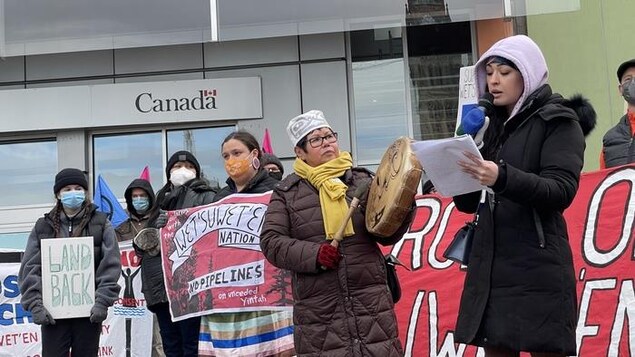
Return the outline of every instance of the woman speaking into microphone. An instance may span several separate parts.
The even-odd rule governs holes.
[[[360,210],[354,211],[350,222],[346,218],[349,213],[348,203],[359,186],[366,185],[372,176],[368,170],[353,167],[351,154],[339,150],[338,138],[321,111],[313,110],[291,119],[287,128],[296,156],[293,173],[281,181],[272,194],[261,235],[261,248],[267,259],[275,266],[292,271],[294,306],[294,342],[298,356],[403,356],[403,351],[399,339],[391,294],[387,287],[384,259],[378,244],[390,245],[398,241],[410,225],[410,215],[393,236],[383,238],[370,234],[366,228],[363,210],[366,200],[365,194],[361,198]],[[330,244],[330,239],[338,239],[342,227],[343,237],[338,246]]]
[[[462,170],[489,188],[484,203],[480,204],[481,191],[454,197],[455,207],[464,212],[480,211],[462,295],[455,335],[458,342],[484,347],[486,356],[518,356],[520,351],[530,352],[533,357],[576,355],[576,288],[572,257],[563,212],[572,202],[577,191],[584,155],[585,143],[578,113],[572,102],[553,92],[547,81],[548,75],[547,65],[539,47],[528,36],[518,35],[500,40],[484,53],[475,66],[477,88],[479,97],[488,92],[492,94],[494,106],[481,150],[484,160],[468,154],[459,164]]]

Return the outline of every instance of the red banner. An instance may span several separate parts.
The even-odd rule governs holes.
[[[635,269],[635,250],[633,242],[635,219],[635,163],[613,169],[583,174],[577,195],[572,205],[565,212],[577,280],[579,315],[577,327],[578,356],[635,356],[635,296],[633,280]],[[457,264],[443,258],[442,254],[458,229],[473,217],[458,212],[451,199],[434,195],[418,196],[416,217],[409,231],[399,243],[385,252],[391,252],[412,269],[411,273],[397,267],[404,295],[396,307],[400,334],[407,356],[425,356],[470,357],[484,355],[476,347],[454,343],[454,329],[465,274]]]
[[[268,262],[260,250],[260,240],[259,235],[271,193],[263,194],[233,195],[209,205],[168,212],[168,224],[161,230],[162,256],[165,282],[173,320],[177,321],[193,316],[205,315],[214,312],[224,312],[266,310],[273,310],[292,305],[291,280],[289,272],[275,267]]]

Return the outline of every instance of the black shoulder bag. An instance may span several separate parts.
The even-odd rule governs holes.
[[[469,258],[472,246],[475,230],[478,223],[480,207],[484,201],[485,194],[483,194],[476,211],[473,220],[468,222],[456,232],[452,241],[443,254],[445,258],[461,264],[467,266],[469,262]]]

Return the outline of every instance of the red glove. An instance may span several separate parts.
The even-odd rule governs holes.
[[[339,254],[338,249],[334,247],[328,243],[323,243],[320,247],[318,251],[317,260],[318,265],[326,269],[335,269],[340,261],[341,257]]]

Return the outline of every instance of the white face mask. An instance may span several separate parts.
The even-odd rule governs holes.
[[[170,173],[170,182],[175,186],[180,186],[196,177],[196,173],[195,172],[184,167],[175,170]]]

